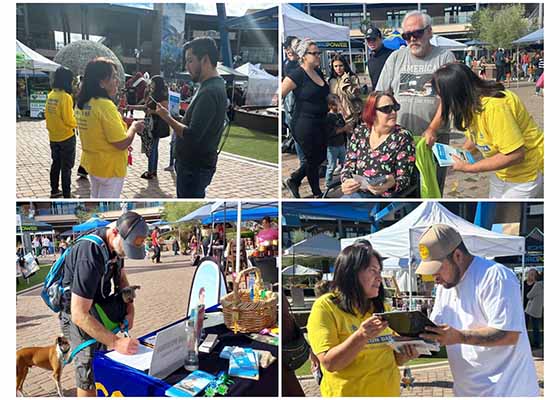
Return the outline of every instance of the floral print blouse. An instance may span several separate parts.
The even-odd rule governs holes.
[[[369,141],[370,131],[364,123],[355,129],[347,145],[347,150],[344,167],[342,171],[342,181],[352,178],[353,174],[369,178],[382,175],[393,175],[397,184],[384,193],[381,197],[393,197],[409,188],[414,171],[415,161],[415,146],[413,137],[411,132],[397,125],[394,130],[375,150],[371,149]]]

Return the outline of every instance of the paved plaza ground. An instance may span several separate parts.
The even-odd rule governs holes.
[[[130,284],[141,286],[135,301],[135,318],[133,328],[130,332],[133,337],[139,337],[176,320],[183,318],[186,314],[187,302],[191,283],[195,268],[190,264],[190,256],[173,256],[171,252],[162,252],[162,264],[153,264],[149,261],[126,260],[125,264]],[[16,296],[16,349],[32,346],[49,346],[60,333],[57,315],[51,312],[43,302],[39,295],[40,288]],[[51,378],[51,372],[38,368],[32,368],[26,378],[23,390],[26,396],[56,396],[56,390],[55,385]],[[76,395],[73,363],[63,369],[62,383],[65,397]]]
[[[229,153],[222,152],[219,157],[217,170],[207,191],[207,198],[275,198],[279,197],[278,184],[278,166],[267,162],[249,159]],[[51,163],[51,154],[45,120],[21,120],[16,123],[16,197],[21,198],[48,198],[50,194],[50,183],[49,174]],[[163,169],[169,165],[169,151],[170,137],[161,139],[159,144],[158,179],[146,180],[139,177],[147,169],[148,159],[141,151],[141,138],[136,136],[133,143],[133,165],[129,167],[121,197],[129,199],[134,198],[176,198],[176,174]],[[81,142],[77,139],[76,160],[72,175],[71,195],[81,198],[90,198],[90,184],[88,179],[79,179],[76,175],[81,153]]]
[[[456,172],[448,167],[443,196],[445,198],[488,198],[489,188],[489,184],[488,180],[492,172],[476,174],[469,174],[462,172]],[[511,90],[517,93],[539,126],[544,130],[544,97],[538,96],[534,96],[534,84],[525,82],[521,82],[519,89],[515,83],[512,84]],[[299,162],[295,154],[282,154],[282,179],[289,177],[290,173],[299,166]],[[464,141],[464,136],[460,133],[454,133],[451,137],[451,146],[460,147]],[[305,177],[300,188],[300,195],[307,198],[311,197],[311,190]],[[292,197],[288,190],[283,187],[282,192],[283,198],[288,199]],[[339,197],[343,194],[338,190],[333,192],[329,197]],[[323,189],[325,185],[324,177],[319,183]]]
[[[401,389],[401,397],[449,397],[453,396],[453,380],[449,366],[446,362],[445,364],[431,367],[418,367],[412,369],[412,374],[415,379],[413,388]],[[302,387],[307,397],[320,397],[320,390],[313,377],[306,377],[299,380]],[[541,395],[544,396],[544,363],[543,352],[542,350],[533,353],[538,376]]]

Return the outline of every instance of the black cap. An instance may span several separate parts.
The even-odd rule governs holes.
[[[374,40],[378,38],[382,38],[382,34],[380,30],[376,27],[375,26],[371,26],[369,27],[368,27],[365,33],[366,40],[367,39],[369,39]]]
[[[129,211],[120,216],[116,223],[116,227],[118,230],[121,237],[123,237],[125,254],[130,258],[135,259],[143,259],[145,256],[145,252],[143,244],[138,246],[134,243],[137,237],[141,236],[145,238],[148,234],[148,226],[143,217],[135,212]]]

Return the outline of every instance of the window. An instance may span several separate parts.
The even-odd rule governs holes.
[[[359,29],[361,22],[365,19],[369,19],[371,16],[369,12],[366,12],[366,18],[364,17],[362,12],[334,12],[330,14],[330,18],[331,22],[337,25],[346,26],[352,29]]]
[[[444,24],[465,24],[470,22],[472,16],[476,9],[476,5],[453,5],[444,9]]]
[[[391,28],[400,28],[405,15],[409,12],[417,9],[415,7],[414,9],[396,10],[390,10],[386,12],[386,25]],[[427,9],[423,9],[420,11],[427,13]]]

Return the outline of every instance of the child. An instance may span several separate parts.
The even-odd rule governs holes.
[[[342,114],[338,112],[339,108],[340,100],[335,94],[329,94],[327,99],[329,110],[326,121],[326,127],[328,144],[327,151],[327,159],[328,163],[326,173],[326,187],[328,188],[332,183],[333,173],[337,165],[337,160],[341,166],[344,164],[346,150],[344,133],[348,130],[345,124]]]

